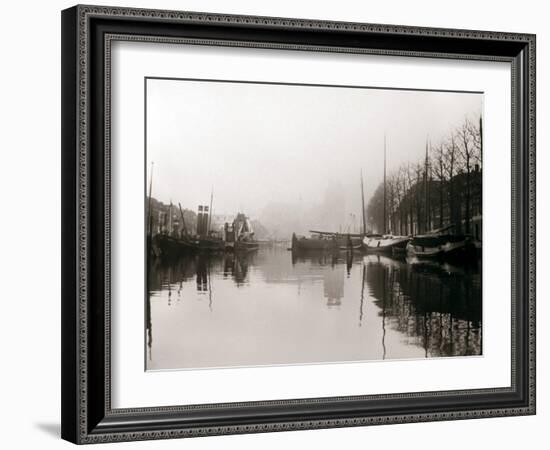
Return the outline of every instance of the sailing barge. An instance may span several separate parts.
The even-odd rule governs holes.
[[[384,133],[384,158],[383,181],[383,226],[382,224],[383,234],[370,234],[364,233],[363,246],[364,250],[368,253],[399,254],[404,252],[407,245],[410,239],[408,236],[396,236],[387,232],[386,193],[387,184],[386,177],[386,136]],[[364,207],[364,199],[363,201],[363,209]]]
[[[294,252],[299,252],[318,251],[331,252],[348,251],[361,250],[361,245],[362,234],[345,234],[341,233],[310,230],[311,235],[309,238],[304,236],[299,236],[293,233],[292,238],[291,250]]]
[[[405,250],[410,238],[406,236],[382,235],[367,235],[363,240],[364,248],[367,253],[385,253],[390,254]]]
[[[477,256],[476,246],[471,236],[462,234],[452,234],[453,225],[448,226],[423,235],[418,235],[412,238],[406,247],[406,252],[408,257],[415,257],[419,259],[467,259]]]
[[[366,217],[363,182],[363,176],[361,170],[361,190],[362,212],[362,234],[352,233],[342,233],[314,230],[310,230],[310,237],[299,236],[294,233],[292,234],[291,249],[294,252],[314,252],[318,251],[335,253],[341,251],[353,252],[363,250],[363,239],[366,235]]]

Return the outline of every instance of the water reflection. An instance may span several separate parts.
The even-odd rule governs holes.
[[[411,261],[407,264],[382,256],[370,255],[364,258],[367,269],[367,283],[375,302],[380,308],[384,326],[387,318],[390,326],[407,336],[414,338],[417,344],[423,346],[426,356],[481,355],[481,321],[482,317],[480,269],[477,265],[459,268],[451,265],[432,262]]]
[[[354,253],[295,255],[283,248],[274,247],[244,254],[196,255],[167,262],[155,261],[149,269],[146,313],[147,369],[154,369],[289,364],[467,355],[480,355],[482,350],[481,280],[480,266],[460,267],[414,261],[401,261],[378,255],[364,256]]]

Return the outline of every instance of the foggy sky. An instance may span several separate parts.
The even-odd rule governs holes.
[[[339,184],[346,194],[346,211],[360,214],[360,169],[364,173],[366,204],[383,177],[383,141],[386,133],[388,172],[405,162],[419,162],[424,156],[427,137],[436,143],[467,117],[477,120],[482,112],[482,94],[372,89],[252,84],[148,79],[147,84],[147,157],[148,181],[150,162],[154,162],[153,196],[164,202],[181,202],[182,207],[195,210],[198,204],[209,204],[211,188],[214,189],[214,213],[234,214],[239,210],[253,217],[260,215],[266,203],[274,203],[311,206],[322,203],[329,186]]]

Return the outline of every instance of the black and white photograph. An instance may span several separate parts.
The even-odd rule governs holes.
[[[546,2],[509,2],[394,0],[390,2],[286,0],[111,0],[90,4],[32,0],[6,3],[2,11],[2,176],[3,296],[0,449],[62,450],[91,444],[91,449],[184,450],[371,450],[511,450],[544,448],[550,421],[550,392],[541,381],[549,366],[549,296],[550,206],[543,193],[549,191],[550,124],[550,31]]]
[[[146,371],[264,366],[483,356],[482,250],[483,246],[483,158],[484,92],[407,89],[396,87],[325,85],[147,77],[144,81],[145,127],[144,220],[146,259],[144,350]]]
[[[23,119],[21,128],[6,127],[15,139],[6,148],[6,175],[18,178],[5,190],[12,202],[5,206],[7,244],[21,248],[21,236],[61,246],[60,265],[54,262],[55,248],[33,254],[44,260],[29,278],[29,253],[15,248],[20,259],[5,259],[20,277],[9,278],[7,304],[22,308],[7,315],[9,364],[23,369],[8,370],[10,410],[17,411],[35,384],[33,411],[36,439],[25,421],[13,420],[13,439],[29,438],[40,447],[59,421],[61,438],[75,444],[133,442],[142,449],[157,446],[152,440],[188,439],[189,445],[249,448],[330,448],[356,445],[464,448],[466,442],[482,447],[522,448],[540,438],[544,416],[537,415],[537,371],[536,341],[547,331],[537,326],[537,247],[536,156],[537,108],[544,85],[536,80],[545,32],[542,10],[531,4],[495,7],[465,0],[458,7],[442,9],[436,1],[349,4],[312,2],[226,3],[217,0],[126,4],[115,1],[115,6],[63,4],[57,27],[41,16],[40,38],[22,52],[22,70],[7,71],[6,95],[15,97],[9,114]],[[46,157],[41,143],[24,147],[25,138],[57,133],[62,158]],[[60,208],[57,222],[46,220],[52,198],[45,186],[59,175]],[[43,78],[54,82],[35,90],[53,97],[43,102],[20,94]],[[45,303],[41,293],[56,291],[45,279],[61,288],[60,308]],[[50,49],[60,52],[58,72],[29,67],[53,60]],[[46,120],[30,121],[30,114],[46,106]],[[12,157],[21,157],[25,171],[13,171]],[[26,388],[24,395],[12,389],[18,378]],[[24,334],[30,348],[19,345]],[[43,275],[59,268],[60,276]]]

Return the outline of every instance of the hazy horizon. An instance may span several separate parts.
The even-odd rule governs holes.
[[[359,220],[361,207],[360,172],[363,172],[366,204],[383,177],[384,134],[386,138],[388,172],[405,162],[417,163],[424,157],[427,138],[436,143],[445,137],[467,117],[474,120],[482,114],[482,93],[468,93],[287,85],[147,79],[147,186],[149,186],[151,162],[154,162],[153,197],[165,203],[173,202],[195,211],[199,204],[209,204],[212,188],[214,193],[214,214],[233,215],[239,211],[264,221],[267,228],[286,223],[281,232],[285,234],[292,228],[301,231],[315,227],[349,226],[353,220]]]

